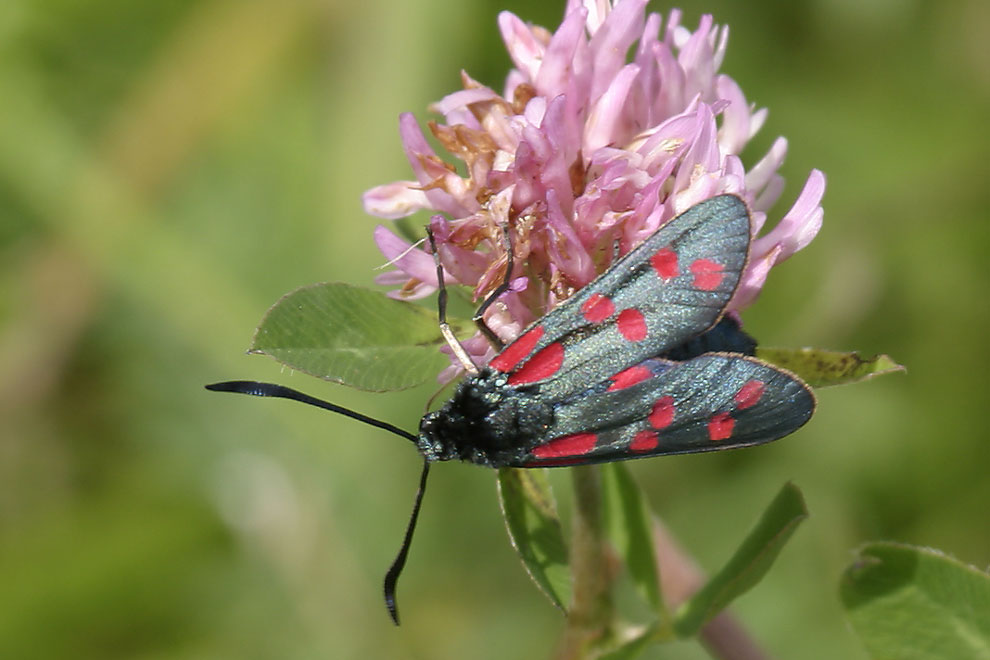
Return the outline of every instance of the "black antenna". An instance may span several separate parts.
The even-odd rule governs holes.
[[[417,443],[417,436],[391,424],[362,414],[344,407],[313,397],[293,389],[276,384],[251,381],[228,381],[205,385],[206,390],[225,392],[230,392],[262,397],[272,397],[290,399],[338,413],[364,423],[393,433],[413,442]]]
[[[386,606],[393,621],[396,626],[400,624],[396,601],[396,588],[398,578],[405,564],[424,495],[430,465],[429,461],[424,461],[424,464],[417,493],[415,498],[414,505],[401,547],[395,559],[386,574],[384,581],[384,594]]]
[[[364,423],[390,432],[417,444],[417,436],[386,422],[375,419],[335,404],[319,399],[287,387],[276,384],[252,381],[227,381],[206,385],[206,390],[237,393],[262,397],[270,397],[290,399],[338,413]],[[384,593],[386,606],[395,625],[400,625],[395,597],[397,581],[405,564],[424,495],[430,463],[425,460],[413,508],[400,550],[386,574],[384,582]]]

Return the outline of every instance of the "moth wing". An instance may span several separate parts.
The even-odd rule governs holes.
[[[517,387],[540,382],[540,393],[556,398],[582,390],[588,382],[598,382],[619,371],[678,346],[716,324],[736,289],[747,261],[750,238],[750,218],[745,203],[734,195],[724,195],[702,201],[670,221],[587,286],[537,321],[489,363],[490,368],[508,374],[508,385]]]
[[[706,354],[685,362],[651,359],[629,368],[583,392],[555,404],[555,421],[548,432],[550,440],[532,448],[520,458],[520,464],[529,467],[596,463],[659,455],[712,451],[763,444],[794,432],[809,420],[815,408],[815,398],[810,388],[793,374],[751,357],[734,354]]]

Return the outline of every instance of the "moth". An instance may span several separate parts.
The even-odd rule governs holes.
[[[794,374],[753,357],[756,344],[726,312],[748,262],[752,221],[745,203],[735,195],[722,195],[700,202],[668,222],[585,287],[534,322],[484,366],[475,366],[446,324],[442,270],[438,262],[441,331],[469,374],[457,387],[450,401],[423,417],[416,434],[279,385],[236,380],[206,386],[211,390],[293,399],[340,413],[413,441],[425,462],[404,542],[385,579],[385,601],[394,622],[399,624],[394,590],[408,553],[431,463],[456,459],[492,468],[562,467],[674,454],[724,450],[766,443],[794,432],[809,420],[816,406],[812,390]],[[494,339],[481,318],[483,311],[507,288],[511,263],[502,286],[487,299],[475,317],[485,334]]]

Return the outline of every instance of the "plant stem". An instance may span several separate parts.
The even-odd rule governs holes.
[[[654,518],[654,543],[664,599],[672,612],[705,584],[705,575],[658,518]],[[703,626],[699,634],[699,640],[713,658],[720,660],[769,660],[770,656],[760,648],[738,621],[727,611],[723,611]]]
[[[613,617],[613,605],[610,592],[611,582],[603,530],[601,477],[598,466],[579,466],[571,469],[575,493],[570,564],[573,581],[573,594],[567,617],[567,625],[556,654],[557,660],[576,660],[588,657],[596,645],[608,637]]]

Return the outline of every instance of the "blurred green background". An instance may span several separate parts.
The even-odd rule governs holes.
[[[540,658],[550,652],[563,621],[528,581],[508,543],[496,506],[493,474],[452,463],[436,470],[400,593],[405,625],[393,629],[382,604],[380,583],[405,526],[420,463],[412,449],[392,436],[300,405],[209,394],[201,385],[228,377],[276,380],[413,429],[433,386],[394,395],[365,395],[282,370],[271,359],[243,355],[261,314],[283,293],[311,282],[337,280],[369,285],[382,261],[370,237],[376,220],[362,214],[359,194],[372,185],[410,177],[397,136],[397,114],[413,110],[425,123],[426,105],[458,87],[460,68],[499,90],[509,65],[495,23],[501,8],[548,27],[558,25],[563,3],[337,0],[3,0],[0,17],[0,658]],[[834,0],[746,2],[681,2],[689,27],[706,11],[732,30],[724,70],[771,116],[745,159],[753,164],[777,134],[789,137],[788,188],[777,215],[794,199],[810,167],[828,174],[825,227],[811,247],[773,273],[762,300],[745,319],[765,344],[889,352],[910,373],[820,393],[820,411],[808,427],[782,443],[743,452],[639,461],[632,466],[667,522],[707,570],[718,568],[784,480],[803,487],[812,514],[767,579],[733,608],[767,650],[786,658],[865,658],[842,617],[835,589],[853,548],[865,540],[890,539],[937,547],[979,567],[990,563],[987,406],[990,170],[990,5],[981,0],[950,3]],[[691,644],[651,650],[647,657],[704,658]]]

